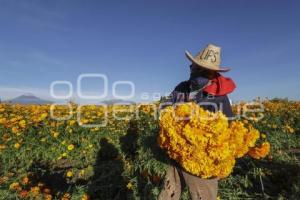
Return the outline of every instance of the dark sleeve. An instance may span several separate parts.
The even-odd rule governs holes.
[[[234,116],[232,109],[232,107],[230,103],[229,99],[227,95],[225,95],[223,102],[223,113],[229,118],[233,118]]]

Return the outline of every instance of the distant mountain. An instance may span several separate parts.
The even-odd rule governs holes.
[[[41,99],[31,94],[24,94],[22,95],[17,97],[10,100],[5,101],[8,103],[15,104],[37,104],[41,105],[42,104],[49,104],[53,103],[53,102]]]
[[[132,104],[137,104],[133,101],[126,100],[120,99],[112,99],[108,100],[105,100],[100,102],[108,105],[117,104],[127,104],[125,105]]]

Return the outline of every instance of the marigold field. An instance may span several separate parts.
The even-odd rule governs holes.
[[[71,103],[72,115],[68,120],[69,108],[65,106],[56,106],[51,114],[49,105],[20,105],[0,104],[0,199],[46,199],[80,200],[95,199],[156,199],[161,189],[167,167],[170,162],[166,154],[159,146],[157,142],[159,131],[159,120],[155,114],[156,110],[154,105],[134,105],[139,109],[135,110],[131,106],[121,105],[108,106],[108,112],[105,112],[103,107],[92,105],[78,107],[78,105]],[[264,106],[263,112],[257,113],[246,112],[248,114],[238,118],[245,124],[250,124],[260,132],[260,138],[269,142],[271,146],[269,156],[260,159],[260,149],[254,149],[251,153],[258,158],[256,160],[247,156],[238,159],[230,175],[219,182],[218,198],[227,200],[236,199],[287,199],[296,200],[300,198],[300,102],[281,99],[255,100]],[[234,105],[234,112],[240,116],[245,110],[245,103]],[[187,188],[185,188],[181,199],[189,199]],[[89,127],[90,124],[105,124],[105,126],[97,127]],[[50,114],[62,120],[55,120]],[[77,112],[80,107],[80,116]],[[104,120],[105,115],[108,120]]]

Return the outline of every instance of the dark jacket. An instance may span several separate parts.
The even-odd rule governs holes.
[[[217,96],[213,96],[207,93],[202,90],[198,91],[195,92],[191,91],[191,84],[190,80],[189,80],[181,82],[177,85],[170,95],[167,101],[166,102],[167,106],[169,104],[173,104],[183,102],[188,102],[193,101],[200,105],[203,108],[212,112],[216,112],[216,111],[220,110],[229,118],[234,117],[229,99],[228,99],[227,95]],[[193,92],[196,95],[192,95]]]

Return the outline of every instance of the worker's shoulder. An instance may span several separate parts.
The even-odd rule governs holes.
[[[183,81],[176,85],[174,91],[179,92],[188,92],[189,90],[189,88],[190,84],[188,80],[184,80],[186,81]]]

